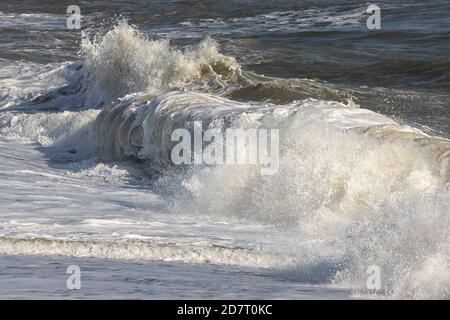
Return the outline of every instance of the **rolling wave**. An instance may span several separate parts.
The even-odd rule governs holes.
[[[450,283],[449,217],[450,141],[358,106],[343,92],[316,81],[301,79],[288,80],[265,77],[243,71],[235,59],[222,54],[214,40],[206,39],[196,47],[182,51],[172,48],[167,41],[149,39],[123,21],[102,36],[82,40],[82,61],[60,66],[53,70],[44,69],[34,86],[28,89],[35,74],[18,76],[14,67],[3,83],[14,83],[16,90],[6,87],[2,89],[0,132],[11,139],[31,141],[77,155],[78,159],[97,158],[106,161],[131,161],[160,173],[153,181],[156,189],[176,191],[170,194],[171,214],[187,213],[200,218],[236,218],[248,222],[272,226],[290,235],[289,240],[278,241],[273,235],[277,255],[268,257],[257,251],[212,247],[204,248],[136,243],[104,243],[42,239],[0,238],[0,251],[9,254],[55,254],[122,259],[179,260],[198,263],[220,263],[262,267],[273,267],[293,256],[299,270],[331,261],[345,267],[336,269],[329,279],[338,285],[360,286],[367,267],[372,264],[380,265],[389,294],[402,298],[448,298]],[[171,132],[178,128],[192,129],[192,121],[202,121],[204,128],[276,128],[280,130],[280,173],[262,177],[256,167],[249,166],[196,166],[174,174],[170,170]]]

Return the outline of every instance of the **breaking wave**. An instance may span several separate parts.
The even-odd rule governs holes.
[[[326,280],[339,286],[362,287],[367,267],[374,264],[380,267],[388,294],[400,298],[449,298],[450,278],[450,206],[450,140],[429,135],[418,129],[344,101],[349,97],[338,90],[311,80],[288,80],[263,77],[243,71],[235,59],[220,53],[217,43],[210,39],[203,40],[197,47],[183,50],[172,48],[167,40],[151,40],[123,21],[103,36],[82,39],[81,61],[43,72],[35,85],[36,91],[16,90],[2,89],[0,132],[11,139],[31,141],[90,157],[98,157],[106,161],[138,160],[137,164],[160,172],[154,185],[161,190],[170,190],[171,213],[187,212],[192,215],[237,219],[271,225],[290,236],[288,240],[273,236],[279,262],[296,257],[295,268],[285,276],[301,279],[305,269],[327,263],[342,266],[332,270]],[[262,177],[256,167],[249,166],[192,167],[182,172],[170,173],[169,155],[173,145],[170,135],[175,128],[192,129],[192,121],[202,121],[204,128],[280,128],[280,173]],[[262,266],[270,266],[258,252],[232,251],[218,248],[200,249],[174,247],[169,249],[144,245],[93,244],[44,240],[18,240],[1,238],[0,252],[21,254],[36,253],[115,258],[176,260]],[[27,88],[34,75],[15,79],[16,88]]]
[[[198,81],[198,86],[205,84],[211,86],[212,82],[216,86],[223,87],[226,82],[235,80],[239,76],[240,68],[234,58],[219,54],[217,43],[210,39],[203,40],[196,48],[192,48],[182,51],[172,48],[167,40],[151,40],[125,22],[120,22],[115,28],[101,37],[95,37],[91,41],[87,36],[82,39],[82,54],[84,58],[84,65],[88,87],[88,101],[102,103],[125,95],[130,93],[143,91],[149,94],[155,95],[170,89],[192,84]]]
[[[337,285],[360,283],[369,265],[376,264],[383,270],[386,291],[394,297],[405,298],[448,298],[450,256],[448,247],[450,160],[450,143],[447,139],[430,136],[420,130],[354,105],[310,99],[282,106],[245,104],[206,94],[191,92],[172,92],[146,102],[132,99],[104,109],[96,120],[102,142],[101,152],[120,158],[130,157],[146,161],[168,163],[171,147],[170,134],[174,128],[182,127],[191,128],[192,121],[201,120],[205,126],[223,129],[229,127],[275,127],[281,130],[280,171],[278,175],[262,177],[256,167],[248,166],[224,166],[195,168],[182,177],[162,177],[159,187],[176,189],[172,208],[174,212],[185,212],[219,218],[230,216],[253,222],[274,225],[286,231],[294,232],[292,243],[282,250],[290,255],[304,256],[305,267],[330,261],[347,267],[330,276]],[[439,285],[425,291],[427,281],[434,282],[437,278]]]

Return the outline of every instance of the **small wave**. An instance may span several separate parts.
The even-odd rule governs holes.
[[[262,33],[273,32],[296,32],[308,30],[348,29],[361,27],[365,14],[365,7],[348,10],[342,10],[339,12],[334,9],[318,9],[314,8],[302,10],[278,11],[257,15],[251,16],[228,18],[221,18],[193,20],[189,20],[179,23],[186,29],[182,31],[176,29],[174,32],[185,34],[194,34],[207,31],[210,33],[219,35],[232,34]]]
[[[230,89],[225,96],[240,101],[258,101],[269,102],[277,104],[288,104],[292,102],[309,98],[314,98],[324,100],[340,101],[344,102],[352,98],[351,94],[320,82],[308,79],[288,79],[290,80],[276,78],[264,77],[250,73],[245,73],[246,79],[238,87]]]
[[[240,248],[225,247],[219,246],[193,245],[170,243],[156,243],[133,241],[109,242],[76,241],[72,240],[37,238],[24,238],[0,237],[0,251],[2,254],[27,255],[60,255],[76,257],[90,257],[110,259],[154,261],[180,261],[188,263],[205,263],[223,265],[231,265],[247,267],[267,268],[276,266],[280,264],[276,255],[265,254],[255,250]]]

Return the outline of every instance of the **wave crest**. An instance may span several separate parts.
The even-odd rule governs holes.
[[[241,69],[235,59],[219,53],[217,43],[211,39],[205,39],[196,48],[188,48],[183,51],[172,48],[168,40],[152,40],[127,23],[122,21],[103,36],[96,36],[92,39],[84,35],[81,48],[86,76],[85,81],[88,85],[88,100],[95,104],[99,104],[135,92],[145,92],[152,95],[158,94],[176,87],[195,85],[199,87],[206,84],[210,87],[223,87],[226,82],[235,81],[239,77]]]

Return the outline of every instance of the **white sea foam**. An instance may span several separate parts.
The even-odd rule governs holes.
[[[195,48],[182,51],[172,48],[167,40],[152,40],[125,22],[120,22],[115,28],[108,32],[104,36],[91,39],[87,36],[83,37],[82,46],[83,62],[88,90],[88,102],[96,104],[103,103],[130,93],[143,91],[152,95],[161,93],[173,88],[188,85],[197,80],[201,83],[205,82],[209,87],[213,83],[221,87],[226,81],[230,81],[239,75],[240,67],[232,57],[225,56],[219,53],[217,43],[210,39],[204,40]]]
[[[187,209],[183,197],[175,206],[175,210],[189,210],[194,213],[206,213],[216,217],[234,215],[257,223],[269,223],[294,232],[288,244],[282,242],[283,251],[305,256],[296,273],[303,274],[300,270],[331,261],[347,267],[331,276],[339,286],[350,282],[353,287],[364,287],[367,267],[374,264],[381,267],[384,287],[396,298],[448,298],[449,235],[449,159],[450,141],[429,137],[412,128],[392,123],[390,119],[359,109],[327,107],[327,103],[316,102],[303,105],[281,140],[280,174],[275,176],[262,177],[250,167],[217,167],[210,170],[197,170],[183,184],[192,199]],[[440,261],[442,265],[433,265],[431,261]],[[342,132],[342,126],[350,129]]]
[[[421,131],[352,104],[307,100],[284,106],[243,104],[205,94],[189,92],[172,92],[146,103],[144,97],[104,109],[96,123],[103,141],[103,152],[118,158],[134,157],[143,160],[168,161],[170,130],[179,126],[188,126],[189,121],[202,120],[209,126],[220,128],[230,127],[278,127],[282,130],[280,174],[262,178],[252,166],[219,166],[211,168],[195,168],[183,179],[161,179],[161,185],[177,183],[173,208],[174,212],[207,215],[216,219],[231,216],[258,223],[276,225],[294,234],[288,246],[282,241],[283,253],[304,256],[304,267],[331,261],[344,266],[329,276],[339,285],[363,286],[366,267],[373,264],[381,266],[386,291],[398,298],[448,297],[448,199],[450,142],[446,139],[429,136]],[[440,284],[429,291],[423,289],[427,280],[438,278]],[[444,262],[442,266],[433,268],[431,260]]]
[[[30,105],[40,103],[40,107],[51,107],[55,109],[66,107],[73,107],[77,105],[75,97],[56,95],[52,96],[52,93],[56,93],[68,84],[78,82],[81,75],[78,71],[79,64],[71,64],[67,63],[40,65],[18,62],[12,65],[2,62],[0,72],[0,109],[20,109],[24,110],[29,109],[34,110]],[[45,97],[52,97],[51,106],[45,105]]]
[[[62,255],[76,257],[88,257],[129,260],[170,261],[178,261],[192,263],[209,263],[221,265],[233,265],[237,266],[265,268],[276,267],[280,260],[276,256],[254,250],[239,248],[229,248],[221,246],[209,246],[178,244],[162,244],[132,240],[112,243],[104,242],[94,242],[37,238],[32,239],[4,238],[0,238],[0,253],[5,254]]]
[[[197,48],[180,51],[170,47],[167,41],[149,39],[124,22],[101,37],[83,41],[82,61],[56,69],[44,68],[35,86],[27,89],[36,73],[35,67],[24,67],[30,74],[11,68],[2,80],[2,113],[0,117],[0,133],[10,139],[40,143],[45,158],[39,158],[36,150],[29,154],[18,145],[2,142],[1,180],[5,205],[2,209],[0,251],[9,254],[51,254],[113,258],[117,259],[178,260],[199,263],[219,263],[258,267],[277,267],[289,265],[279,274],[299,281],[322,282],[359,289],[364,289],[367,266],[375,264],[382,269],[382,284],[393,298],[448,298],[450,285],[449,212],[450,142],[355,105],[316,99],[306,99],[281,105],[258,102],[237,102],[224,97],[230,84],[240,84],[242,72],[234,59],[220,54],[213,40],[204,40]],[[170,169],[171,132],[178,127],[192,129],[191,122],[201,120],[206,128],[280,128],[280,171],[278,175],[261,177],[258,168],[250,166],[199,166],[169,173],[160,169]],[[141,176],[149,169],[159,171],[159,180],[152,180],[152,192],[144,185],[124,179],[134,165]],[[70,158],[70,163],[55,163],[54,153],[59,151],[81,156]],[[167,240],[172,245],[165,246],[133,242],[137,240]],[[142,220],[161,224],[164,218],[164,225],[142,225]],[[122,167],[115,167],[108,162],[125,161]],[[108,163],[97,163],[97,156]],[[260,244],[266,250],[255,250]]]
[[[54,113],[46,113],[42,112],[34,113],[17,113],[5,112],[0,115],[0,133],[4,136],[13,139],[28,142],[37,142],[44,146],[49,146],[59,142],[67,145],[65,146],[86,146],[86,144],[78,143],[84,140],[88,140],[92,131],[91,126],[100,111],[96,110],[86,110],[88,111],[74,112],[66,111]]]

